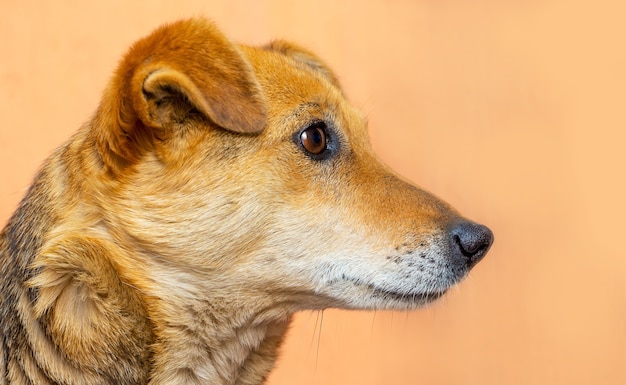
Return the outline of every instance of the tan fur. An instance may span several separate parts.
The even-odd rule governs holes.
[[[337,77],[314,53],[282,40],[260,48],[232,44],[208,20],[191,19],[161,27],[130,49],[112,78],[95,116],[46,162],[22,204],[0,236],[1,288],[0,384],[261,384],[271,368],[293,312],[331,307],[354,309],[414,309],[435,299],[460,280],[489,247],[492,236],[480,229],[481,249],[468,258],[458,250],[462,242],[451,228],[464,221],[445,203],[393,175],[373,154],[367,135],[365,118],[346,102]],[[315,122],[325,122],[331,144],[324,159],[309,155],[299,142],[298,133]]]

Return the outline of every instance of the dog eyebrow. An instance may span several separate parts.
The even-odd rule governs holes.
[[[305,102],[301,104],[295,109],[294,114],[297,115],[301,114],[303,112],[308,112],[311,110],[321,110],[322,108],[321,104],[317,102]]]
[[[306,103],[302,103],[298,108],[306,108],[304,107],[311,108],[321,108],[321,105],[317,102],[304,102]]]
[[[322,105],[318,102],[304,102],[296,106],[288,115],[288,117],[294,119],[303,121],[318,120],[326,120],[328,115],[323,112]]]

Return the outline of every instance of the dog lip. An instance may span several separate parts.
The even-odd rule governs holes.
[[[391,291],[386,290],[378,288],[374,286],[370,286],[370,288],[375,294],[383,297],[384,298],[392,298],[398,301],[403,302],[430,302],[434,301],[439,298],[445,294],[446,290],[442,291],[428,292],[403,293]]]
[[[370,283],[366,283],[358,279],[346,277],[342,277],[346,280],[357,286],[368,288],[376,297],[381,297],[384,299],[392,299],[401,302],[405,302],[416,303],[414,302],[428,303],[436,300],[444,295],[447,291],[447,289],[429,292],[401,292],[384,289]]]

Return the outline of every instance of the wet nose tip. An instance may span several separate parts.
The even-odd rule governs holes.
[[[493,242],[494,237],[492,232],[488,227],[468,221],[464,221],[454,225],[450,231],[450,233],[455,251],[458,256],[464,259],[470,268],[477,264],[486,254]]]

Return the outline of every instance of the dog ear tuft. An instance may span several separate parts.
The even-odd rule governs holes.
[[[189,19],[160,27],[147,37],[135,43],[123,59],[106,91],[93,123],[97,132],[97,143],[105,163],[109,161],[120,164],[131,163],[140,156],[143,146],[149,146],[155,130],[172,129],[185,123],[187,119],[200,113],[203,117],[220,127],[233,132],[254,134],[263,131],[267,117],[267,107],[263,93],[251,66],[236,47],[209,21],[202,19]]]

